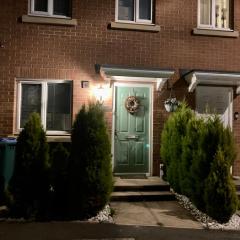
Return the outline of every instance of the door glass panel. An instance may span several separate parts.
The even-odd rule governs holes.
[[[211,16],[212,8],[211,10],[212,2],[211,0],[200,0],[200,24],[203,25],[210,25],[212,24],[211,20]]]
[[[71,129],[71,85],[67,83],[62,83],[58,84],[54,83],[50,83],[49,85],[48,83],[48,94],[47,115],[47,130],[63,131],[67,131]]]
[[[34,0],[34,11],[47,12],[48,12],[48,0]]]
[[[216,0],[216,7],[215,5],[216,13],[216,27],[219,28],[229,28],[229,0]]]
[[[28,119],[29,115],[34,112],[39,113],[37,114],[41,115],[41,91],[42,93],[41,85],[39,84],[22,84],[22,93],[21,108],[20,127],[22,128],[25,126],[24,125]]]
[[[134,0],[119,0],[118,3],[118,19],[121,20],[134,21]]]
[[[70,15],[69,12],[70,7],[69,6],[69,0],[54,0],[54,15],[55,15],[69,16]]]
[[[151,4],[151,0],[139,0],[139,19],[146,20],[151,20],[151,8],[152,8]]]

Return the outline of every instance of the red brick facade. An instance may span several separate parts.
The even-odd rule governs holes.
[[[21,23],[21,16],[28,14],[28,0],[1,0],[0,17],[0,42],[2,46],[0,50],[0,136],[9,135],[15,133],[16,111],[16,78],[37,79],[68,79],[73,80],[73,117],[84,102],[88,101],[91,95],[91,89],[81,88],[81,80],[89,81],[92,86],[104,80],[95,72],[95,64],[106,64],[136,67],[171,69],[175,70],[175,74],[171,81],[178,99],[187,98],[194,108],[195,94],[188,93],[187,89],[188,85],[184,80],[180,80],[179,69],[191,69],[240,72],[240,38],[231,38],[204,36],[197,36],[192,34],[193,28],[197,27],[197,0],[182,0],[178,1],[166,0],[155,0],[155,23],[161,26],[161,30],[157,32],[131,31],[111,29],[108,25],[115,20],[115,0],[97,0],[93,1],[81,0],[73,0],[72,7],[72,17],[78,20],[78,26],[67,26]],[[154,93],[154,101],[153,124],[154,131],[153,142],[153,175],[158,174],[160,159],[159,155],[161,130],[168,115],[164,109],[163,102],[169,95],[169,91],[165,87],[163,91]],[[240,1],[234,1],[234,30],[240,31]],[[240,145],[240,120],[233,120],[233,130],[239,149]],[[233,112],[240,112],[240,96],[234,95]],[[234,166],[234,175],[240,175],[240,156]],[[106,112],[110,127],[111,126],[112,112]],[[111,107],[112,103],[110,99],[107,104]]]

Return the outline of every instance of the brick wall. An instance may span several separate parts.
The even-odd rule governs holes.
[[[179,80],[179,69],[196,69],[230,71],[240,71],[240,54],[236,54],[240,49],[240,38],[231,38],[196,36],[191,35],[192,29],[197,26],[197,0],[183,0],[179,1],[165,0],[156,0],[155,22],[161,26],[161,31],[157,33],[116,30],[109,29],[109,23],[115,19],[115,0],[97,0],[93,1],[81,0],[73,0],[73,18],[78,19],[77,27],[20,23],[20,17],[28,12],[28,0],[1,0],[0,17],[0,42],[4,43],[4,48],[0,48],[0,136],[14,133],[16,110],[16,78],[51,79],[73,79],[74,90],[73,97],[73,116],[77,112],[81,105],[89,100],[91,94],[89,89],[81,89],[81,80],[90,81],[91,85],[97,84],[102,80],[95,72],[94,66],[96,63],[103,64],[110,64],[145,67],[172,68],[177,72],[170,82],[175,86],[176,95],[181,99],[185,96],[194,107],[194,94],[187,93],[187,85],[183,80]],[[158,174],[160,139],[160,135],[164,122],[168,116],[163,107],[163,103],[170,93],[165,88],[163,92],[154,92],[154,174]],[[235,0],[235,18],[234,22],[235,30],[240,30],[240,2]],[[240,148],[240,120],[234,120],[234,135]],[[240,105],[240,97],[234,96],[234,111],[239,111]],[[240,156],[234,167],[234,174],[240,175]],[[111,130],[111,110],[108,110],[107,117],[109,124]],[[111,100],[106,104],[111,108]]]

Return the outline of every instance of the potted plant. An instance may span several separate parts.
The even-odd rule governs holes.
[[[172,112],[176,111],[179,105],[179,103],[176,98],[168,98],[164,103],[165,108],[167,112]]]

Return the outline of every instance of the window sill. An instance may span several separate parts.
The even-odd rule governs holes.
[[[52,136],[48,135],[46,136],[47,138],[47,142],[71,142],[71,137],[70,135],[66,135],[56,136],[58,135]]]
[[[238,38],[239,36],[239,32],[237,31],[218,30],[216,29],[217,30],[210,29],[206,29],[194,28],[193,31],[193,35],[199,35],[208,36],[223,37]]]
[[[132,30],[143,31],[154,32],[158,32],[160,31],[160,27],[159,25],[145,24],[129,23],[115,22],[111,22],[110,26],[112,30],[113,29],[117,29]]]
[[[69,134],[65,134],[67,135],[46,135],[47,141],[48,142],[71,142],[71,135]],[[11,137],[18,138],[19,134],[19,131],[17,134],[17,132],[11,135],[6,136],[8,137]]]
[[[45,17],[35,16],[23,15],[22,18],[22,22],[25,23],[32,23],[45,24],[58,25],[75,26],[77,25],[77,19],[67,19],[61,18]]]

